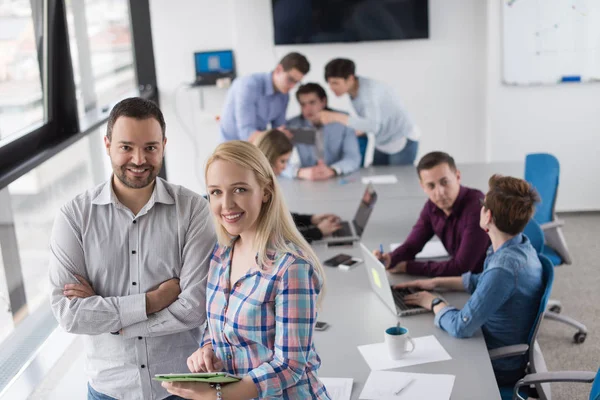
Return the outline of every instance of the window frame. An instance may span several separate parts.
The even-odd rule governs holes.
[[[108,120],[109,112],[112,107],[94,106],[89,108],[83,116],[78,116],[76,93],[66,14],[66,5],[64,0],[30,0],[34,22],[36,45],[40,67],[45,108],[46,122],[19,133],[14,134],[0,142],[0,190],[50,158],[92,132]],[[129,16],[131,24],[133,54],[139,92],[130,94],[149,99],[159,104],[151,29],[149,0],[129,0]],[[159,175],[166,179],[166,170],[164,166]]]

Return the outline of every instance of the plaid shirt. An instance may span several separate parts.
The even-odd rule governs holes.
[[[208,278],[207,295],[207,320],[208,324],[203,341],[204,346],[211,341],[217,357],[224,361],[225,371],[240,375],[250,374],[257,387],[260,398],[297,399],[330,399],[325,387],[318,379],[316,374],[321,362],[313,345],[313,331],[317,316],[316,303],[322,282],[311,264],[288,253],[268,252],[269,264],[264,268],[252,267],[230,288],[230,270],[232,247],[217,245],[213,251]]]

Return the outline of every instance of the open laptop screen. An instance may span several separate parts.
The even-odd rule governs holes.
[[[361,200],[361,202],[354,218],[353,223],[356,233],[360,238],[365,228],[372,211],[377,200],[377,195],[372,184],[368,184],[366,189]]]

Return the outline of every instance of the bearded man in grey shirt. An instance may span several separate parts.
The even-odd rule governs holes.
[[[60,325],[68,332],[85,335],[86,370],[89,376],[88,399],[172,399],[159,383],[151,379],[156,373],[187,372],[187,357],[197,350],[200,337],[199,327],[206,321],[205,304],[206,280],[211,253],[216,240],[207,202],[199,195],[180,186],[170,184],[157,176],[162,166],[165,143],[165,122],[160,109],[150,101],[139,98],[129,98],[118,103],[110,113],[105,144],[114,172],[108,181],[78,196],[62,207],[55,220],[51,241],[50,277],[52,310]]]

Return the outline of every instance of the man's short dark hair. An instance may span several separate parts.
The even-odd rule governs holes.
[[[112,138],[112,131],[115,123],[119,117],[128,117],[140,120],[151,118],[157,119],[161,127],[163,140],[165,139],[166,124],[162,113],[158,106],[152,101],[137,97],[131,97],[123,100],[116,104],[111,111],[108,119],[106,136],[110,141]]]
[[[325,78],[326,82],[329,78],[341,78],[346,79],[351,76],[355,76],[355,64],[352,60],[348,59],[339,58],[329,61],[325,68]]]
[[[297,70],[304,75],[308,73],[310,69],[310,65],[306,57],[301,54],[296,52],[292,52],[284,56],[279,63],[283,68],[284,71],[289,71],[293,69]]]
[[[308,84],[301,85],[298,89],[296,93],[296,97],[299,102],[300,96],[301,95],[312,93],[316,94],[320,100],[327,100],[327,95],[325,90],[322,86],[317,83],[306,83]]]
[[[448,153],[438,151],[434,151],[429,153],[422,157],[417,165],[417,172],[420,178],[420,172],[423,170],[429,170],[439,165],[444,164],[448,164],[449,168],[454,172],[457,170],[455,162],[453,158]]]

